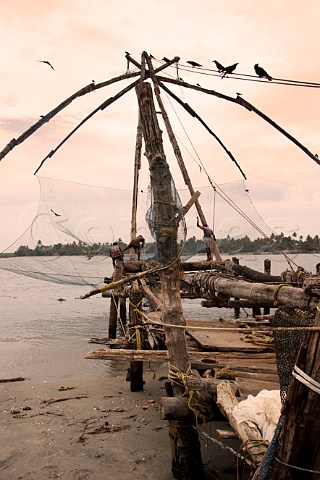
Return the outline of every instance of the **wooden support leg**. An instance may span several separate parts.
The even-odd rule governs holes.
[[[137,281],[134,281],[130,292],[130,306],[129,311],[130,325],[132,326],[139,325],[140,321],[140,318],[136,310],[136,308],[142,309],[141,304],[143,297],[142,291],[139,286]],[[129,376],[130,380],[130,391],[134,392],[143,390],[144,381],[143,380],[143,362],[137,361],[131,361],[130,364],[130,372]]]

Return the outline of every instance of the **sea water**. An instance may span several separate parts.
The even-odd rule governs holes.
[[[99,256],[89,259],[83,257],[61,257],[53,259],[55,272],[62,278],[64,274],[68,280],[82,278],[85,284],[54,283],[4,270],[11,259],[0,259],[0,276],[1,288],[0,311],[0,378],[22,377],[49,380],[57,377],[64,378],[71,378],[78,375],[85,376],[117,375],[123,373],[127,367],[127,362],[115,362],[99,360],[87,360],[83,358],[85,353],[99,346],[87,342],[92,337],[106,337],[108,333],[108,318],[110,301],[99,294],[86,299],[79,298],[93,289],[90,278],[102,286],[104,277],[112,275],[112,266],[110,258]],[[188,318],[205,320],[216,319],[220,316],[232,316],[232,310],[201,307],[201,299],[183,300],[183,308]],[[289,267],[284,255],[244,255],[237,254],[241,264],[263,272],[264,258],[270,258],[272,267],[272,274],[277,275]],[[307,270],[315,274],[315,265],[320,262],[320,254],[289,255],[296,265],[302,266]],[[16,258],[14,263],[22,268],[26,263],[30,272],[48,269],[48,257],[42,259]],[[203,260],[202,256],[197,256],[197,260]]]

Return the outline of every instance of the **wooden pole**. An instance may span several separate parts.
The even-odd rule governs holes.
[[[171,144],[179,166],[185,183],[187,186],[192,197],[195,193],[189,175],[182,157],[181,151],[171,126],[170,121],[163,104],[160,93],[159,85],[149,56],[146,55],[146,60],[148,64],[150,75],[154,85],[154,90],[162,115]],[[196,199],[195,204],[198,214],[201,220],[202,224],[207,224],[206,219],[198,199]],[[218,261],[222,260],[221,256],[215,241],[213,239],[213,249],[215,256]]]
[[[232,297],[237,297],[243,299],[248,299],[253,302],[264,303],[270,303],[275,306],[279,306],[283,305],[297,307],[313,307],[319,305],[319,297],[311,297],[304,292],[301,288],[283,284],[271,284],[253,283],[234,278],[224,277],[220,274],[204,273],[195,273],[192,277],[192,284],[201,291],[203,298],[207,292],[212,299],[217,292]]]
[[[265,259],[264,262],[264,273],[268,275],[271,275],[271,260],[267,259]],[[265,307],[263,310],[263,311],[265,315],[270,314],[270,309],[269,307]]]
[[[114,339],[116,338],[117,334],[118,316],[119,318],[118,312],[119,298],[115,291],[110,300],[109,324],[108,333],[109,338]],[[123,262],[117,259],[116,262],[114,272],[112,277],[113,281],[119,281],[123,276]]]
[[[130,334],[134,334],[134,329],[141,324],[141,319],[136,309],[142,310],[141,302],[143,298],[143,294],[138,284],[138,281],[134,281],[131,288],[130,293],[130,305],[129,310],[130,324],[131,328],[129,330]],[[130,390],[134,392],[143,390],[143,361],[130,361]],[[140,330],[137,328],[135,333],[136,333],[136,339],[137,349],[142,349],[140,333]]]
[[[239,318],[240,314],[240,307],[236,306],[235,308],[234,306],[234,314],[235,318]],[[239,258],[235,257],[232,258],[233,263],[239,265],[240,263],[240,262]],[[234,297],[235,300],[240,300],[236,297]]]
[[[320,391],[319,385],[320,381],[320,332],[311,332],[308,344],[302,346],[294,370],[296,377],[293,376],[289,386],[283,411],[283,425],[280,437],[278,450],[276,454],[274,467],[269,480],[297,480],[306,479],[314,480],[319,479],[320,473],[320,403],[319,399]],[[320,327],[320,313],[318,309],[315,320],[315,326]],[[299,370],[295,371],[297,366]]]
[[[138,197],[138,190],[139,174],[141,166],[141,161],[142,139],[142,131],[140,115],[139,113],[136,140],[135,154],[134,173],[133,195],[132,206],[131,233],[131,240],[136,236],[137,232],[137,223],[136,219],[137,215]],[[130,260],[134,260],[135,256],[134,250],[132,247],[130,250]]]
[[[141,117],[142,127],[146,150],[145,154],[149,162],[150,178],[153,200],[153,222],[156,227],[154,232],[156,238],[159,260],[164,265],[169,265],[166,269],[162,270],[160,274],[163,297],[163,309],[162,320],[166,323],[173,325],[185,325],[183,315],[180,294],[180,274],[178,262],[177,234],[178,228],[176,220],[177,208],[172,189],[173,184],[169,168],[163,148],[162,133],[159,127],[154,106],[151,87],[149,83],[144,83],[136,89]],[[193,423],[176,421],[169,424],[169,431],[172,441],[172,470],[174,478],[184,480],[190,479],[194,480],[204,478],[199,439]],[[170,365],[180,371],[182,376],[187,373],[190,363],[187,348],[185,334],[183,329],[165,328],[167,346]],[[183,393],[184,389],[174,384],[174,394],[178,396]]]

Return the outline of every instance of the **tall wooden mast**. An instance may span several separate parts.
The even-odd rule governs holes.
[[[177,208],[172,189],[172,178],[163,148],[162,133],[159,127],[154,106],[151,87],[149,83],[144,82],[136,88],[140,112],[144,140],[146,150],[145,154],[149,163],[151,189],[153,197],[153,222],[156,226],[155,234],[159,261],[164,265],[160,273],[163,301],[162,321],[169,326],[165,327],[166,341],[169,359],[170,369],[175,368],[183,377],[189,369],[190,364],[184,329],[174,328],[174,325],[185,325],[182,309],[180,293],[180,274],[178,258],[177,231],[178,233]],[[191,480],[204,478],[199,438],[192,422],[170,422],[170,436],[172,441],[173,451],[172,469],[174,477],[178,479]],[[175,395],[180,395],[184,393],[184,389],[174,384],[173,387]]]

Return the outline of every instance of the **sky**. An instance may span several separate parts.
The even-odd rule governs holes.
[[[1,78],[0,150],[64,100],[94,80],[96,84],[127,72],[126,50],[140,63],[143,50],[154,56],[154,67],[161,66],[163,57],[180,57],[178,74],[187,82],[234,97],[239,93],[298,140],[313,153],[319,152],[320,89],[278,84],[274,81],[253,81],[237,79],[232,75],[222,79],[215,70],[214,59],[227,66],[238,62],[236,73],[254,75],[254,64],[259,63],[274,78],[320,83],[319,40],[319,26],[320,6],[318,0],[310,0],[305,4],[297,0],[224,0],[203,0],[121,1],[117,4],[107,0],[0,0]],[[232,153],[248,178],[244,182],[241,173],[212,136],[193,118],[163,92],[162,97],[195,190],[208,191],[211,179],[231,196],[235,203],[246,211],[251,212],[274,232],[290,235],[294,232],[302,236],[319,234],[318,215],[320,200],[320,167],[300,149],[262,119],[240,106],[206,94],[167,84],[170,89],[197,112]],[[118,197],[106,206],[107,213],[132,189],[135,141],[138,115],[136,93],[132,90],[108,108],[99,112],[73,135],[56,154],[45,162],[38,175],[53,179],[119,190]],[[90,93],[77,99],[0,161],[0,217],[2,224],[0,243],[0,251],[4,250],[28,228],[37,213],[39,196],[39,182],[34,173],[44,157],[62,141],[77,124],[105,100],[127,86],[133,80],[126,80]],[[203,207],[209,224],[214,226],[216,236],[251,234],[252,227],[237,221],[237,214],[215,197],[213,189],[209,195],[203,195]],[[163,125],[159,118],[167,158],[178,191],[185,187]],[[130,228],[115,220],[112,229],[114,237],[128,239]],[[143,155],[140,188],[145,193],[148,187],[148,161]],[[188,235],[202,236],[195,226],[196,211],[192,210],[187,218]],[[186,68],[188,60],[194,60],[203,65],[203,69]],[[177,79],[177,70],[174,66],[165,70],[167,75]],[[95,209],[94,194],[84,200]],[[39,60],[49,60],[53,68]]]

